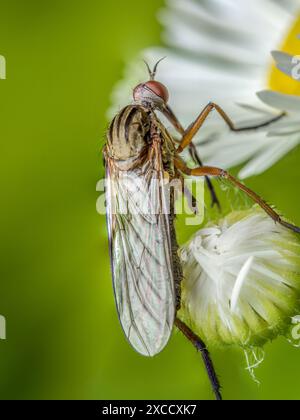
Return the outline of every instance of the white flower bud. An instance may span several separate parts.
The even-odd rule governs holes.
[[[178,316],[185,322],[211,347],[220,347],[228,345],[239,345],[245,348],[260,346],[280,335],[285,335],[291,323],[291,318],[299,312],[300,286],[300,245],[299,236],[277,224],[258,208],[254,207],[250,210],[231,213],[217,224],[210,224],[196,234],[190,242],[181,249],[181,256],[184,272],[184,280],[182,286],[182,307]]]

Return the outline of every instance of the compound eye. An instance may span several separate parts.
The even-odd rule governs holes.
[[[145,83],[144,86],[154,93],[156,95],[162,99],[165,103],[167,103],[169,99],[169,93],[166,87],[161,83],[157,81],[152,80]]]

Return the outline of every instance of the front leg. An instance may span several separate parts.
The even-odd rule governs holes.
[[[184,130],[182,140],[177,150],[178,154],[182,153],[185,148],[189,146],[195,136],[201,128],[213,110],[216,110],[221,117],[225,122],[231,131],[238,132],[256,130],[260,128],[265,127],[280,120],[280,119],[286,115],[284,112],[269,120],[260,124],[254,125],[253,126],[237,127],[231,119],[223,109],[218,105],[212,102],[210,102],[201,112],[194,122],[189,126],[187,130]],[[170,112],[170,108],[166,107],[165,115]]]

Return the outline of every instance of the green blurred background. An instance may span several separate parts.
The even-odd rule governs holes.
[[[124,338],[116,315],[111,284],[105,221],[95,210],[97,180],[103,175],[101,150],[107,125],[105,114],[110,101],[110,93],[115,83],[121,76],[124,63],[133,57],[143,48],[160,42],[160,28],[155,18],[157,11],[163,4],[163,0],[101,2],[96,0],[2,1],[0,19],[0,53],[7,58],[7,80],[0,80],[1,194],[0,313],[7,318],[7,341],[0,341],[0,399],[211,399],[212,395],[200,357],[179,333],[175,334],[165,351],[154,359],[142,358],[131,349]],[[280,339],[266,347],[266,360],[256,373],[262,384],[256,385],[245,370],[244,355],[237,351],[214,352],[213,356],[223,385],[224,398],[239,399],[299,399],[300,351]],[[300,152],[299,148],[265,174],[248,183],[300,224],[299,173]]]

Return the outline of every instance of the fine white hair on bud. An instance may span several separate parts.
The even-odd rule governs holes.
[[[217,347],[238,345],[246,349],[260,346],[280,335],[286,335],[292,319],[299,312],[300,292],[300,243],[298,235],[277,224],[255,205],[251,210],[232,212],[217,223],[211,223],[197,233],[180,251],[184,274],[182,286],[182,307],[178,316],[191,327],[206,343],[210,347]]]

